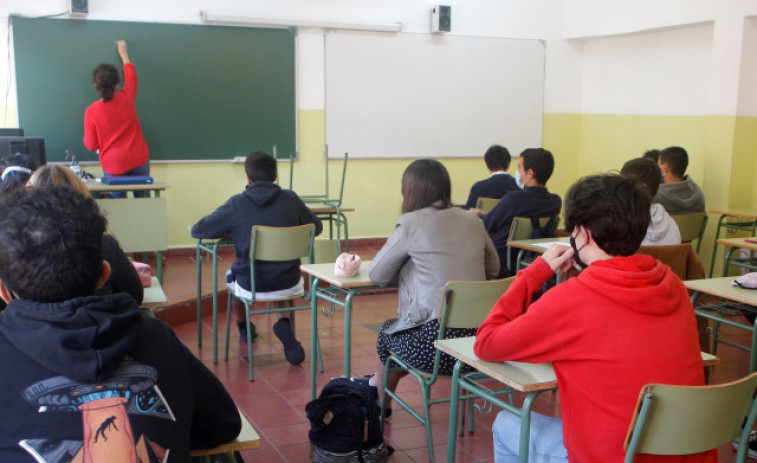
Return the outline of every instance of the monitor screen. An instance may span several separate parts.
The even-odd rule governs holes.
[[[41,137],[22,137],[0,136],[0,157],[4,157],[18,153],[30,155],[36,160],[39,166],[46,164],[45,138]]]

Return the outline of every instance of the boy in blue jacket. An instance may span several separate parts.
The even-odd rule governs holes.
[[[227,286],[235,295],[249,299],[251,290],[249,253],[250,249],[251,230],[254,225],[285,227],[314,223],[316,236],[322,232],[322,223],[293,191],[283,189],[274,183],[277,177],[277,163],[273,157],[263,152],[253,152],[244,160],[248,184],[243,192],[233,196],[211,214],[203,218],[192,227],[191,234],[194,238],[218,238],[229,234],[235,243],[236,259],[226,274]],[[268,298],[284,297],[303,293],[304,283],[299,268],[299,260],[282,262],[257,262],[255,268],[256,293],[267,293]],[[274,333],[283,342],[286,360],[293,365],[301,363],[305,356],[302,346],[296,339],[289,318],[281,317],[273,326]],[[233,306],[242,341],[246,341],[244,305],[239,301],[234,301]],[[257,337],[252,324],[251,340]]]

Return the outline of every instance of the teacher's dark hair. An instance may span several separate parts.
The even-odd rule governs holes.
[[[579,226],[583,226],[590,231],[593,239],[601,249],[611,256],[628,256],[636,253],[644,238],[650,221],[651,197],[631,178],[626,178],[616,174],[586,176],[571,186],[565,198],[565,228],[570,233]]]
[[[103,270],[103,235],[106,225],[106,220],[93,200],[66,186],[53,185],[19,189],[0,198],[0,215],[3,219],[0,223],[0,279],[21,298],[41,302],[61,302],[73,298],[93,295]]]
[[[402,213],[412,212],[430,206],[439,200],[440,204],[434,206],[440,208],[448,208],[451,204],[451,181],[447,170],[440,162],[432,159],[421,159],[413,162],[407,167],[403,175],[401,191],[403,196]]]
[[[93,80],[96,89],[101,95],[104,101],[110,101],[115,93],[117,87],[120,82],[120,76],[116,67],[111,64],[106,64],[104,63],[97,66],[97,67],[93,72]]]

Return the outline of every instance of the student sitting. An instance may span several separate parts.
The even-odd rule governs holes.
[[[560,197],[549,192],[546,187],[546,183],[553,173],[554,167],[554,159],[550,151],[540,148],[530,148],[523,151],[519,158],[516,176],[524,187],[522,191],[508,192],[490,212],[482,216],[487,231],[491,236],[494,244],[498,251],[500,264],[499,278],[510,276],[509,268],[514,268],[514,258],[517,253],[513,253],[513,261],[508,264],[507,259],[507,243],[513,219],[517,217],[536,218],[548,217],[553,218],[559,214],[562,204]]]
[[[32,174],[38,167],[36,160],[31,156],[24,154],[15,154],[7,157],[0,161],[0,194],[5,194],[18,188],[24,187]]]
[[[228,289],[236,295],[247,299],[251,298],[250,264],[249,260],[251,231],[254,225],[285,227],[314,223],[316,235],[322,232],[322,223],[292,190],[283,190],[274,183],[277,177],[277,163],[273,157],[263,152],[255,152],[247,156],[245,163],[247,185],[244,192],[231,197],[227,202],[199,221],[190,229],[193,238],[218,238],[229,234],[235,243],[236,259],[226,275]],[[299,270],[300,260],[283,262],[256,262],[255,269],[256,292],[283,297],[303,293],[304,284]],[[282,316],[273,326],[274,333],[283,342],[286,360],[292,364],[299,364],[305,359],[303,347],[296,339],[289,318]],[[242,342],[247,341],[244,305],[239,301],[234,301],[234,308]],[[253,340],[257,335],[254,329],[250,336]]]
[[[669,214],[704,212],[705,208],[705,198],[701,189],[689,176],[685,175],[688,164],[688,155],[685,149],[681,147],[673,146],[660,151],[659,164],[663,178],[663,182],[654,198],[653,202],[661,204]]]
[[[107,231],[103,235],[103,259],[109,263],[111,270],[110,276],[104,284],[96,290],[95,294],[100,295],[112,294],[120,292],[125,292],[132,296],[138,306],[142,303],[144,291],[141,281],[133,265],[124,252],[114,235]],[[28,186],[62,185],[73,189],[86,198],[91,198],[91,193],[82,180],[69,168],[65,166],[48,164],[35,171],[28,181]]]
[[[102,257],[102,237],[107,223],[94,200],[63,186],[20,189],[0,198],[0,296],[9,305],[0,317],[0,374],[4,379],[0,394],[0,462],[40,461],[147,461],[190,462],[190,449],[210,448],[233,440],[242,428],[237,408],[221,383],[181,342],[170,327],[155,319],[142,317],[133,299],[125,293],[94,297],[95,288],[107,281],[111,266]]]
[[[642,246],[659,245],[670,245],[681,244],[681,236],[678,226],[665,210],[661,204],[652,204],[650,210],[650,222],[644,239],[641,244]],[[653,199],[660,185],[660,167],[649,158],[638,158],[626,162],[621,169],[621,175],[635,180],[643,190]]]
[[[565,198],[565,225],[571,236],[571,247],[554,245],[519,274],[479,328],[473,350],[482,361],[552,362],[557,377],[562,419],[531,413],[530,458],[540,461],[621,462],[624,458],[623,444],[642,386],[648,383],[704,385],[704,378],[694,311],[685,286],[669,267],[649,256],[635,254],[646,233],[649,221],[650,197],[632,180],[616,175],[597,175],[583,178],[571,187]],[[503,410],[493,424],[495,462],[500,463],[519,461],[520,418]],[[530,296],[558,271],[564,271],[575,265],[585,268],[580,274],[550,289],[534,303]],[[716,462],[718,453],[714,451],[677,458],[675,462]],[[638,462],[669,461],[666,456],[639,455]]]
[[[378,387],[378,398],[382,398],[385,361],[392,352],[412,366],[427,371],[432,369],[436,350],[432,343],[438,337],[439,325],[438,319],[444,285],[449,281],[458,280],[482,281],[496,277],[499,267],[496,251],[480,220],[472,213],[450,205],[451,184],[447,170],[440,162],[430,159],[421,159],[411,163],[404,172],[402,179],[402,214],[398,220],[394,232],[372,261],[368,270],[371,281],[381,284],[399,281],[398,317],[387,320],[382,326],[377,343],[377,374],[370,379],[370,385]],[[440,366],[441,374],[451,374],[455,360],[443,353]],[[447,337],[472,336],[475,329],[448,329]],[[396,372],[389,376],[388,386],[392,392],[404,373]],[[391,413],[390,403],[386,403],[387,413]]]
[[[471,188],[469,196],[465,206],[466,209],[475,208],[479,197],[493,198],[498,199],[502,197],[508,192],[518,190],[519,188],[514,178],[507,173],[511,162],[511,157],[509,151],[505,147],[498,145],[492,145],[486,152],[484,157],[486,166],[490,174],[489,178],[476,182]]]

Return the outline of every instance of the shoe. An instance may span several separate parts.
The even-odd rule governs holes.
[[[371,387],[375,388],[375,386],[370,385],[370,379],[371,379],[373,375],[367,375],[363,377],[354,377],[350,378],[351,381],[358,384],[363,387],[367,387],[365,388]]]
[[[284,348],[285,357],[288,362],[293,365],[297,365],[303,362],[305,358],[305,352],[300,342],[296,340],[295,335],[291,327],[291,321],[287,318],[280,318],[273,326],[274,333],[282,343]]]
[[[749,458],[757,458],[757,431],[751,431],[750,436],[749,434],[748,440],[747,452]],[[738,451],[739,443],[737,439],[732,442],[733,447]]]
[[[246,323],[241,321],[236,321],[239,332],[241,342],[247,342],[247,338]],[[251,340],[255,340],[258,336],[255,325],[251,322],[250,324],[251,328]]]

